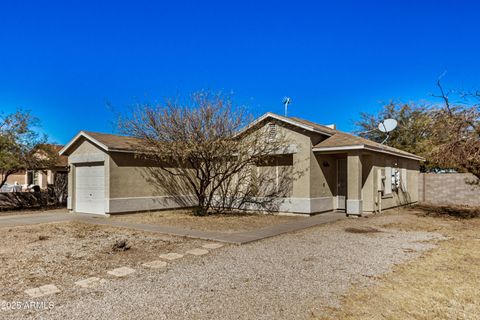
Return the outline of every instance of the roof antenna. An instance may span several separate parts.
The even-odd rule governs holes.
[[[394,130],[397,126],[398,122],[394,119],[390,118],[382,121],[378,124],[378,129],[382,132],[387,133],[387,137],[380,143],[383,144],[388,140],[390,136],[390,132]]]
[[[291,98],[289,97],[284,97],[283,102],[285,109],[285,117],[287,117],[288,111],[288,106],[291,102]]]

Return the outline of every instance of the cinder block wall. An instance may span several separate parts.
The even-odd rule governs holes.
[[[480,185],[472,185],[471,182],[479,180],[474,175],[465,173],[449,173],[443,174],[425,173],[421,173],[419,179],[419,198],[420,202],[441,205],[453,204],[454,205],[459,205],[480,206]]]

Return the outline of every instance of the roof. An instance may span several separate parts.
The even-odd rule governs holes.
[[[287,117],[279,115],[274,113],[268,112],[263,115],[259,118],[254,121],[246,128],[243,130],[247,130],[257,125],[263,121],[269,118],[275,119],[283,122],[303,129],[312,132],[314,132],[329,136],[333,135],[336,131],[326,126],[325,126],[305,120],[293,117]]]
[[[424,161],[425,159],[421,157],[405,151],[385,145],[360,137],[349,134],[338,130],[335,134],[319,143],[313,147],[313,151],[332,151],[349,150],[362,149],[391,154],[399,156],[413,159],[421,161]]]
[[[68,165],[68,157],[62,155],[58,157],[56,164],[57,167],[67,167]],[[53,150],[53,152],[57,153],[64,147],[61,145],[51,145],[51,147]]]
[[[105,151],[128,152],[133,152],[139,150],[142,143],[140,139],[132,137],[112,134],[101,133],[86,131],[81,131],[64,147],[59,152],[60,155],[68,155],[68,151],[77,140],[82,137],[90,141],[96,145],[96,146]]]
[[[317,152],[326,151],[343,151],[361,149],[384,153],[390,154],[415,160],[424,161],[425,159],[421,157],[405,151],[378,143],[371,140],[367,139],[344,132],[300,118],[294,117],[286,117],[271,113],[266,113],[265,115],[259,118],[258,122],[269,117],[295,125],[305,127],[311,131],[318,132],[328,136],[327,138],[311,148],[312,150]]]
[[[333,135],[334,134],[336,133],[336,130],[329,127],[312,122],[304,119],[302,119],[295,117],[290,117],[290,119],[294,120],[303,124],[311,126],[316,129],[318,130],[327,132]]]
[[[116,151],[133,151],[138,150],[142,143],[140,139],[132,137],[119,135],[91,132],[85,131],[84,133],[101,143],[107,147],[109,151],[115,150]]]
[[[62,145],[50,144],[44,144],[40,145],[41,150],[47,151],[51,154],[58,154],[59,152],[63,147]],[[66,156],[60,155],[56,160],[55,167],[67,167],[68,165],[68,157]]]
[[[271,118],[303,129],[312,132],[326,136],[326,139],[311,148],[317,152],[326,152],[355,150],[368,150],[376,152],[385,153],[421,161],[426,160],[421,157],[396,148],[391,147],[360,137],[306,120],[295,117],[287,117],[268,112],[253,122],[244,130],[254,127],[265,120]],[[100,133],[85,131],[81,131],[60,151],[60,155],[68,155],[68,151],[79,137],[84,137],[105,151],[124,152],[134,152],[139,150],[144,145],[140,139],[132,137],[119,135]]]

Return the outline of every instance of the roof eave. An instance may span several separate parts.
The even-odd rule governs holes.
[[[100,142],[89,135],[83,131],[80,131],[76,136],[59,151],[59,155],[64,155],[69,156],[66,153],[71,147],[79,138],[83,137],[95,144],[97,146],[105,151],[111,151],[106,145]]]
[[[334,134],[329,132],[316,129],[316,128],[304,124],[289,118],[285,117],[269,112],[268,112],[263,115],[255,120],[237,134],[238,135],[253,127],[264,120],[270,117],[271,118],[281,121],[308,131],[317,133],[329,136],[331,136]]]
[[[139,150],[135,150],[131,149],[133,150],[123,149],[108,149],[109,152],[127,153],[140,153],[140,151]]]
[[[387,150],[366,145],[350,145],[349,146],[345,146],[323,147],[316,147],[312,148],[312,151],[316,152],[329,151],[337,151],[360,150],[366,150],[383,153],[411,159],[419,161],[425,161],[426,159],[422,157],[414,155],[402,154],[402,153],[389,150]]]

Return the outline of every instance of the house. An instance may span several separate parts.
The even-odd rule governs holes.
[[[63,174],[67,174],[68,164],[68,156],[60,156],[54,166],[48,168],[33,170],[22,170],[13,174],[8,177],[6,181],[6,185],[17,185],[22,186],[22,189],[25,190],[27,186],[34,185],[38,185],[42,189],[47,189],[47,186],[54,183],[56,175]],[[52,152],[59,152],[64,146],[58,145],[48,145],[52,150]]]
[[[282,161],[268,164],[274,172],[278,172],[278,166],[289,167],[294,171],[303,172],[298,178],[292,180],[288,197],[279,199],[279,212],[305,213],[309,214],[335,210],[343,210],[350,215],[359,215],[365,212],[373,212],[418,201],[418,188],[419,166],[424,159],[415,155],[337,130],[332,126],[324,126],[302,119],[267,113],[250,125],[255,129],[271,130],[285,134],[291,144],[280,156]],[[165,194],[159,194],[157,189],[149,183],[145,173],[148,163],[135,156],[135,151],[139,149],[141,142],[135,138],[115,135],[80,131],[59,153],[68,157],[69,171],[69,187],[68,208],[76,212],[103,214],[175,208],[180,206],[173,197]]]

